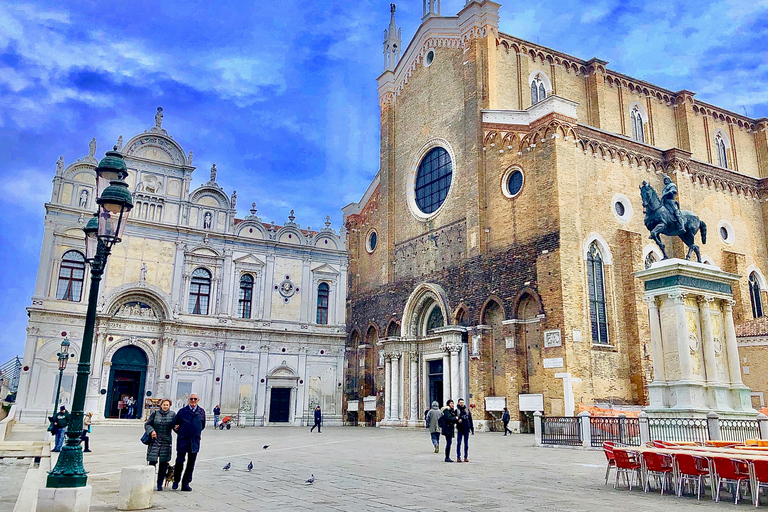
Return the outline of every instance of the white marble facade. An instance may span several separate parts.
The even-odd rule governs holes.
[[[320,230],[302,229],[292,212],[283,225],[261,222],[254,205],[245,219],[236,218],[236,191],[228,196],[216,181],[218,169],[212,165],[207,183],[190,192],[193,152],[186,153],[162,126],[162,112],[159,108],[154,127],[118,145],[125,156],[135,205],[122,243],[115,246],[102,280],[86,408],[98,419],[123,414],[115,408],[121,393],[134,393],[142,406],[147,398],[172,398],[175,407],[181,407],[190,393],[198,393],[206,411],[220,403],[223,414],[240,414],[241,423],[249,425],[285,424],[302,425],[311,420],[314,405],[320,404],[327,424],[341,423],[347,257],[343,231],[332,230],[329,218]],[[62,378],[62,403],[69,406],[78,361],[90,280],[87,266],[81,283],[61,278],[71,272],[65,260],[84,251],[82,228],[95,209],[95,141],[91,142],[89,155],[66,166],[59,158],[50,202],[46,204],[43,242],[35,290],[31,302],[18,400],[22,421],[40,421],[52,411],[57,378],[57,354],[63,336],[69,337],[74,355]],[[202,288],[203,299],[192,293]]]

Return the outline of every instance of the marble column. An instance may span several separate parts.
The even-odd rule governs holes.
[[[699,297],[700,314],[702,333],[702,343],[705,371],[706,375],[705,382],[713,383],[718,381],[717,373],[716,356],[714,346],[714,337],[711,316],[710,304],[714,299],[708,296]]]
[[[666,380],[664,364],[664,357],[662,341],[661,328],[658,305],[656,297],[647,297],[643,300],[648,304],[650,319],[651,351],[654,376],[653,382],[663,382]]]
[[[448,346],[450,352],[451,382],[451,396],[456,402],[460,398],[465,398],[460,395],[460,382],[459,359],[459,351],[461,346],[456,344],[452,344]]]
[[[450,356],[447,352],[443,356],[443,403],[440,404],[440,407],[444,406],[448,399],[454,399],[451,395],[451,384],[450,361]]]
[[[464,343],[461,343],[461,349],[459,353],[459,364],[460,368],[459,372],[460,376],[460,396],[464,398],[467,403],[469,403],[468,374],[468,344]]]
[[[674,309],[677,337],[678,352],[680,371],[680,379],[684,381],[692,380],[692,363],[690,351],[690,345],[685,306],[685,294],[681,293],[670,293],[669,296],[674,302]]]
[[[392,362],[390,354],[385,354],[385,413],[384,420],[387,421],[391,419],[392,388],[392,381],[391,376]]]
[[[392,353],[391,378],[392,383],[391,388],[393,392],[391,400],[391,419],[396,420],[400,420],[400,400],[399,393],[401,385],[400,372],[400,363],[401,353]]]
[[[731,385],[743,385],[741,374],[741,368],[739,358],[736,335],[734,326],[732,308],[736,301],[729,300],[724,303],[724,315],[725,341],[730,380]]]
[[[415,421],[419,418],[418,395],[418,357],[415,352],[410,354],[410,409],[409,420]]]

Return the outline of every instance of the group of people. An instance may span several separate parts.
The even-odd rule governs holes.
[[[59,411],[49,418],[50,422],[50,431],[55,437],[55,445],[51,452],[60,452],[63,447],[71,418],[70,412],[66,410],[66,406],[62,405]],[[83,429],[80,438],[84,445],[84,452],[91,452],[89,445],[89,438],[88,434],[91,430],[92,416],[93,412],[87,412],[83,418]]]
[[[449,457],[454,437],[458,434],[456,446],[456,462],[469,462],[468,453],[469,434],[474,435],[474,426],[472,416],[463,399],[458,400],[458,407],[454,408],[454,401],[450,398],[441,410],[437,401],[433,401],[430,409],[426,415],[426,420],[435,452],[439,454],[439,443],[441,433],[445,438],[446,443],[445,452],[445,462],[455,462]],[[462,441],[464,456],[462,461]]]
[[[157,490],[161,492],[163,483],[168,472],[169,464],[173,453],[171,432],[176,433],[176,455],[173,470],[173,480],[172,489],[177,490],[181,482],[181,491],[191,491],[191,483],[197,455],[200,449],[201,434],[206,424],[205,411],[199,405],[199,397],[195,394],[191,394],[188,399],[188,404],[177,412],[171,411],[172,402],[168,399],[162,399],[160,409],[155,411],[150,415],[145,424],[145,431],[151,439],[147,449],[146,459],[150,465],[158,466],[157,477]]]

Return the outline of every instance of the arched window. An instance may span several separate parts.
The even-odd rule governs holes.
[[[432,330],[441,327],[445,325],[444,319],[441,308],[436,303],[428,315],[425,330],[425,334],[427,334]]]
[[[654,252],[650,252],[646,257],[644,262],[644,266],[646,269],[650,268],[652,264],[658,261],[658,260]]]
[[[587,271],[591,326],[593,343],[600,344],[607,344],[608,340],[606,306],[603,265],[603,258],[597,245],[594,241],[590,246],[587,258]]]
[[[209,271],[203,268],[198,268],[192,274],[189,298],[189,314],[207,315],[208,311],[211,287],[211,275]]]
[[[718,157],[718,165],[724,168],[728,168],[728,164],[727,149],[726,141],[722,134],[718,133],[715,136],[715,144]]]
[[[240,291],[238,309],[238,316],[241,318],[251,318],[252,300],[254,282],[254,278],[248,274],[244,274],[240,280]]]
[[[644,125],[642,115],[638,106],[634,106],[631,111],[632,137],[634,141],[644,142]]]
[[[428,152],[419,164],[415,186],[415,198],[417,207],[425,214],[430,214],[436,211],[444,202],[450,188],[452,176],[452,162],[449,154],[443,147],[435,147]]]
[[[317,307],[316,324],[328,324],[329,289],[329,285],[326,283],[319,283],[317,291]]]
[[[59,275],[56,294],[56,299],[78,302],[81,300],[81,295],[85,272],[85,258],[79,251],[68,251],[63,255]]]
[[[400,335],[400,327],[395,320],[391,320],[387,328],[387,336],[388,338],[393,337],[399,337]]]
[[[749,286],[753,317],[758,318],[763,316],[762,304],[760,290],[760,286],[756,272],[752,272],[749,277]]]
[[[547,95],[545,86],[540,76],[537,75],[531,82],[531,105],[534,105],[541,101],[545,99]]]

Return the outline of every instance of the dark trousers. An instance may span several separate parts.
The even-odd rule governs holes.
[[[169,462],[165,461],[160,461],[159,464],[157,474],[157,486],[160,487],[163,485],[166,474],[169,466]],[[153,461],[148,463],[153,466],[158,465],[158,461]]]
[[[433,433],[431,433],[431,437],[432,443],[434,447],[439,447],[440,432],[435,432]]]
[[[450,452],[452,444],[453,439],[453,435],[449,435],[451,436],[445,436],[446,440],[445,457],[446,461],[450,459]]]
[[[174,474],[174,483],[178,483],[181,479],[182,486],[188,485],[192,481],[192,477],[196,460],[198,454],[194,452],[177,452],[177,456],[175,461]],[[188,456],[187,464],[182,477],[182,471],[184,468],[185,456]]]
[[[504,429],[504,434],[506,437],[507,433],[511,434],[512,432],[508,427],[509,422],[505,422],[503,423]]]
[[[461,457],[461,451],[462,439],[464,446],[464,457],[467,458],[468,456],[468,442],[469,432],[465,432],[459,431],[457,439],[457,458],[460,459]]]
[[[321,430],[321,422],[317,420],[316,419],[312,428],[311,426],[311,431],[313,431],[315,427],[317,427],[320,434]]]

